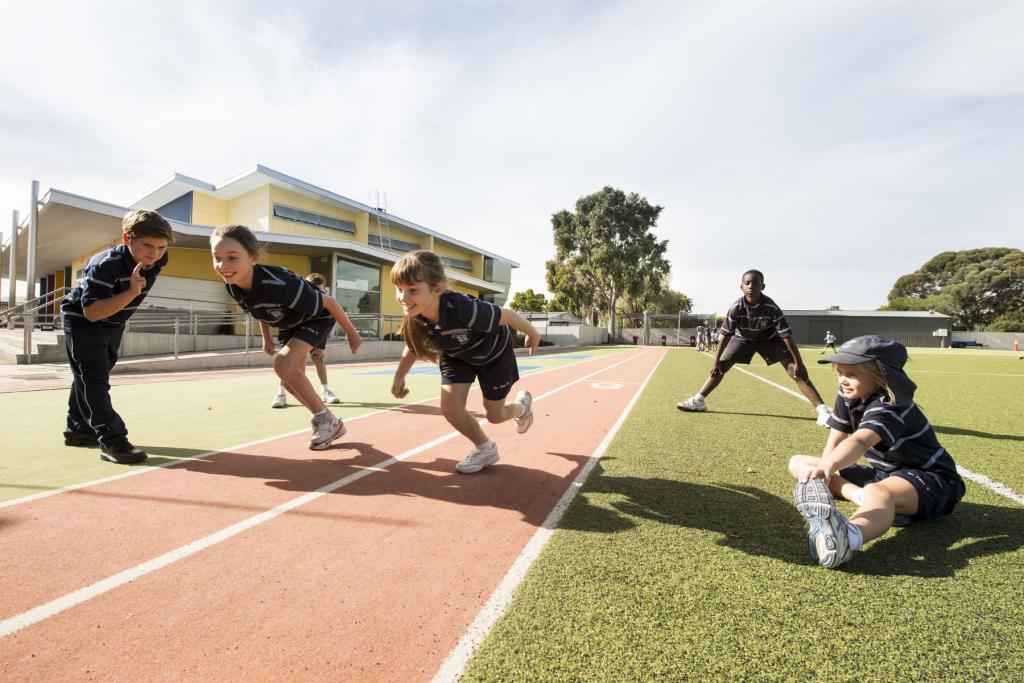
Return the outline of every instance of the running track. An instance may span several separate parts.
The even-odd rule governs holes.
[[[516,386],[533,392],[536,421],[527,435],[515,435],[513,422],[484,428],[498,443],[502,461],[473,476],[457,475],[452,468],[469,447],[440,416],[436,400],[347,421],[348,433],[327,452],[308,451],[306,432],[186,461],[181,464],[0,509],[0,678],[7,680],[181,680],[430,680],[578,473],[664,355],[664,350],[629,350],[526,377]]]

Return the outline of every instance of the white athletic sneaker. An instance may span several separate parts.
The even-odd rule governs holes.
[[[335,396],[330,389],[327,389],[322,392],[321,396],[322,400],[325,404],[340,404],[341,402],[339,398]]]
[[[680,410],[688,412],[706,412],[707,408],[704,399],[698,399],[695,395],[685,401],[678,403],[676,407]]]
[[[313,416],[311,421],[313,426],[313,434],[308,446],[312,450],[324,450],[330,447],[334,440],[344,435],[347,431],[341,419],[336,417],[328,410],[323,416]]]
[[[285,393],[278,393],[275,397],[271,404],[271,408],[283,408],[287,407],[287,401]]]
[[[849,560],[852,554],[849,544],[848,519],[837,509],[832,495],[823,479],[816,478],[804,483],[797,483],[794,493],[796,507],[809,525],[807,540],[810,558],[824,567],[833,569]]]
[[[459,473],[468,474],[475,473],[495,463],[499,460],[499,455],[495,444],[492,441],[490,447],[474,447],[466,457],[457,464],[455,468]]]
[[[514,402],[519,405],[523,406],[524,410],[521,416],[515,419],[517,433],[522,434],[526,433],[532,425],[534,417],[532,411],[532,395],[526,390],[518,392]]]
[[[832,413],[832,412],[827,406],[822,410],[817,410],[817,416],[816,421],[817,425],[825,427],[829,427],[828,420]]]

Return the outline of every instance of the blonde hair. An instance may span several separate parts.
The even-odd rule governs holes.
[[[311,283],[318,287],[326,286],[326,278],[322,275],[318,273],[311,273],[304,278]]]
[[[390,272],[390,279],[393,284],[407,286],[421,284],[426,284],[432,291],[439,285],[448,285],[443,263],[438,255],[428,250],[418,250],[407,254],[397,261]],[[407,316],[403,318],[400,332],[408,347],[417,358],[437,363],[440,356],[440,349],[427,335],[427,324],[416,316]]]
[[[847,367],[854,367],[859,368],[871,379],[877,383],[885,395],[884,402],[889,403],[895,403],[895,394],[888,384],[884,375],[879,365],[876,361],[868,361],[857,364],[841,364]],[[838,369],[839,363],[833,363],[833,368],[838,375]]]

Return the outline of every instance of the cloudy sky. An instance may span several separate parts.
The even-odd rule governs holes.
[[[30,181],[125,206],[176,171],[214,184],[258,163],[364,202],[375,187],[387,191],[391,212],[518,261],[512,289],[545,289],[543,261],[553,256],[550,215],[608,184],[665,207],[655,232],[669,243],[673,287],[692,296],[699,312],[722,311],[737,296],[740,273],[751,267],[765,271],[769,293],[785,308],[877,308],[895,280],[941,251],[988,246],[1024,247],[1024,40],[1024,4],[1015,0],[834,2],[824,0],[607,2],[464,0],[345,2],[178,2],[0,2],[0,57],[0,232],[9,235],[11,209],[27,209]]]

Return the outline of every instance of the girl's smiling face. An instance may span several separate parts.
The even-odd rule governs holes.
[[[850,399],[856,398],[865,401],[878,391],[881,385],[875,378],[875,373],[871,372],[864,366],[868,364],[848,365],[842,365],[838,364],[835,366],[840,390],[845,398]]]
[[[402,307],[405,316],[421,315],[428,320],[435,322],[439,319],[439,298],[445,287],[442,282],[432,289],[424,280],[416,283],[408,284],[396,283],[396,298]]]
[[[259,255],[249,253],[240,242],[232,238],[216,237],[211,242],[211,248],[214,269],[221,276],[225,283],[234,285],[245,290],[251,289],[254,265],[258,262]]]

